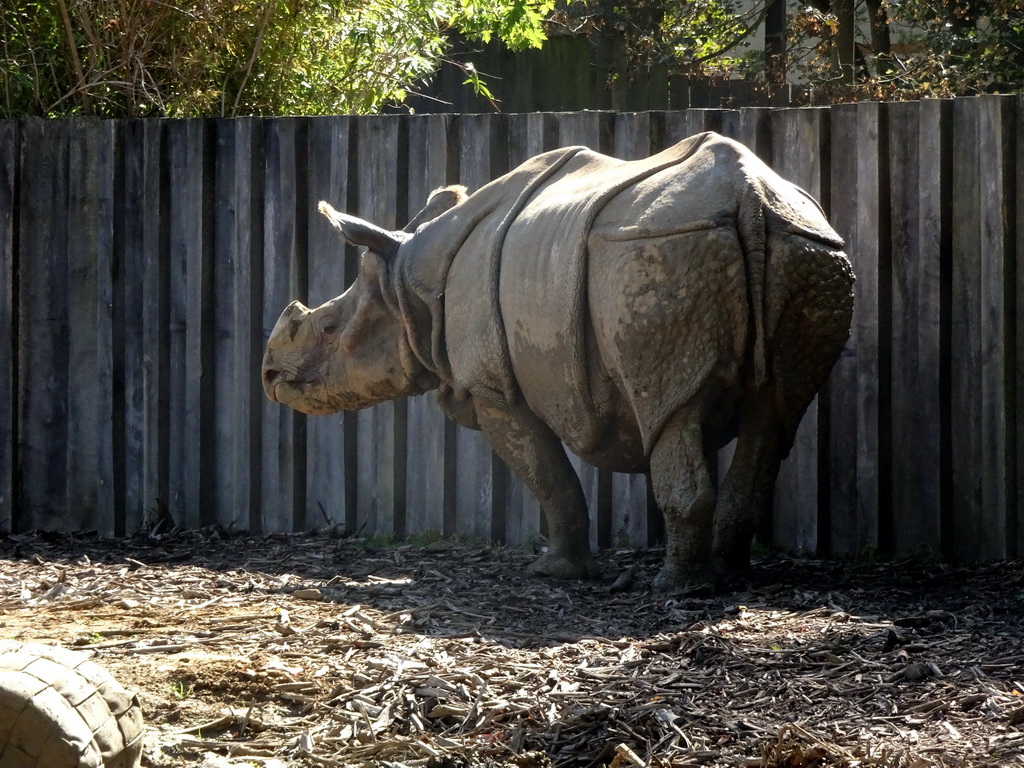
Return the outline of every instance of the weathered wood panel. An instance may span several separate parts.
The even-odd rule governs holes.
[[[18,419],[20,514],[14,529],[67,529],[67,456],[69,372],[68,255],[66,246],[68,231],[68,160],[72,123],[29,119],[22,124],[22,160],[18,232],[32,232],[32,237],[21,237],[18,279],[19,412]]]
[[[142,460],[141,497],[143,521],[153,523],[169,512],[170,480],[170,388],[171,384],[170,309],[170,218],[165,215],[171,194],[170,176],[165,166],[169,150],[165,120],[145,123],[143,134],[143,175],[141,190],[143,204],[142,239],[142,328],[141,364],[142,410],[141,414]]]
[[[121,522],[124,533],[133,534],[142,526],[146,503],[143,492],[143,480],[146,455],[144,445],[144,395],[143,378],[145,349],[143,344],[144,288],[144,255],[147,249],[158,250],[160,241],[147,244],[143,225],[146,215],[144,194],[146,167],[145,123],[141,121],[126,121],[121,138],[124,158],[122,212],[121,284],[122,328],[121,332],[123,385],[121,406],[123,410],[124,432],[122,437],[123,455],[118,457],[118,466],[122,479],[124,498],[124,518]],[[125,461],[124,456],[131,456],[133,461]]]
[[[258,373],[262,349],[261,324],[262,285],[259,280],[262,269],[262,200],[259,192],[263,168],[259,158],[260,135],[255,120],[216,121],[215,127],[212,290],[212,380],[212,416],[215,446],[211,476],[215,520],[226,527],[247,529],[259,498],[259,418],[262,394]]]
[[[722,132],[723,115],[724,111],[719,109],[690,109],[685,111],[667,113],[665,117],[665,142],[668,147],[688,137],[706,131]]]
[[[857,549],[876,547],[888,552],[891,527],[891,490],[887,483],[890,470],[891,329],[890,205],[887,185],[882,183],[887,174],[887,105],[871,103],[857,106],[858,148],[858,188],[866,192],[858,196],[857,225],[857,247],[854,253],[854,269],[861,277],[855,287],[856,304],[853,324],[858,358],[857,403],[858,434],[857,457]]]
[[[20,126],[18,122],[3,120],[0,124],[0,391],[9,395],[0,395],[0,531],[7,532],[11,530],[16,505],[15,486],[16,427],[16,397],[17,333],[15,304],[16,254],[20,246],[15,233],[17,218],[18,172],[20,157]]]
[[[119,443],[121,453],[115,456],[117,471],[122,477],[124,519],[119,523],[128,535],[157,520],[167,507],[169,413],[167,409],[169,356],[168,331],[169,296],[168,221],[164,214],[169,188],[164,169],[164,121],[128,121],[124,124],[122,200],[120,299],[122,309],[120,358],[123,371],[122,409],[123,431]]]
[[[822,530],[817,543],[819,551],[827,553],[847,553],[857,549],[856,519],[857,457],[858,422],[856,417],[858,340],[852,328],[851,338],[833,369],[829,384],[829,435],[828,468],[830,511],[827,534]],[[846,242],[846,250],[854,264],[854,270],[858,283],[871,277],[861,275],[856,210],[857,197],[868,192],[858,187],[857,154],[858,131],[856,107],[844,105],[832,109],[831,124],[831,224]],[[860,311],[858,302],[854,312]]]
[[[582,113],[568,113],[556,115],[556,146],[561,147],[579,145],[586,146],[595,151],[607,154],[613,153],[614,147],[615,116],[608,112],[586,112]]]
[[[959,101],[954,104],[952,185],[956,192],[953,199],[952,341],[951,348],[954,361],[951,383],[952,473],[953,479],[954,537],[948,553],[963,560],[1002,557],[1006,554],[1008,492],[1013,488],[1012,404],[1007,400],[1012,381],[1012,271],[1009,208],[1013,151],[1010,114],[1011,99],[988,97],[975,101]]]
[[[892,548],[897,551],[941,551],[943,450],[942,432],[946,427],[942,404],[942,284],[948,266],[951,222],[949,217],[951,148],[945,138],[949,129],[949,102],[931,101],[920,104],[900,104],[889,107],[890,187],[892,242],[893,361],[892,376]]]
[[[7,532],[11,530],[15,508],[16,407],[15,390],[17,362],[15,292],[16,267],[15,260],[20,244],[15,234],[17,219],[18,171],[20,159],[20,127],[19,122],[4,120],[0,122],[0,394],[0,404],[0,531]]]
[[[205,331],[204,315],[210,308],[210,255],[207,243],[210,226],[207,216],[213,212],[204,199],[207,192],[205,181],[207,123],[202,120],[174,120],[167,123],[169,154],[169,181],[172,192],[168,201],[170,282],[170,374],[169,486],[168,511],[179,525],[195,528],[212,522],[212,499],[204,491],[210,477],[211,442],[207,427],[209,390],[203,387],[202,373],[209,360],[209,338]]]
[[[1024,94],[1019,94],[1016,103],[1016,174],[1014,188],[1016,196],[1016,250],[1014,262],[1015,267],[1016,357],[1016,369],[1013,384],[1016,400],[1016,445],[1016,470],[1013,475],[1016,485],[1011,490],[1016,502],[1016,509],[1010,511],[1011,517],[1008,533],[1010,549],[1007,554],[1017,558],[1024,557]]]
[[[763,107],[750,107],[739,110],[739,126],[738,133],[732,137],[740,141],[753,151],[764,161],[770,165],[773,158],[773,137],[772,122],[774,111]]]
[[[66,525],[73,530],[95,528],[107,536],[114,533],[113,384],[113,194],[114,142],[113,123],[78,119],[71,124],[68,166],[69,178],[76,181],[68,186],[67,233],[68,366],[71,376],[67,393],[66,494]]]
[[[1009,544],[1012,548],[1007,555],[1018,558],[1024,557],[1024,94],[1020,94],[1016,103],[1016,174],[1014,188],[1017,203],[1016,213],[1015,296],[1016,326],[1015,330],[1016,346],[1016,370],[1013,385],[1016,398],[1016,446],[1016,470],[1013,476],[1016,484],[1012,491],[1016,501],[1016,509],[1011,511],[1011,522],[1008,533]]]

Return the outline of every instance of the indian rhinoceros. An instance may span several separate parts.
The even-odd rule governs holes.
[[[841,240],[810,195],[781,178],[742,145],[713,133],[702,133],[644,160],[624,162],[575,146],[541,154],[468,196],[458,187],[440,191],[405,231],[389,231],[320,203],[320,209],[350,244],[366,246],[357,279],[343,294],[312,310],[295,301],[284,310],[267,343],[262,374],[267,397],[311,415],[358,409],[395,398],[438,390],[438,403],[458,424],[482,430],[496,452],[537,496],[547,520],[550,548],[532,570],[561,578],[595,575],[584,495],[562,443],[586,462],[618,472],[648,472],[666,527],[666,556],[655,585],[667,590],[697,584],[746,565],[758,514],[769,505],[780,462],[788,452],[803,413],[828,375],[849,335],[854,277]],[[738,437],[735,453],[716,498],[704,452]]]

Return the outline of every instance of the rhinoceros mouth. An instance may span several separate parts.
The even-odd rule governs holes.
[[[312,394],[310,386],[314,381],[282,380],[274,384],[272,400],[309,415],[321,415],[335,412],[340,409]]]

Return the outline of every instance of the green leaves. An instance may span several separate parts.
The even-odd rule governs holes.
[[[153,116],[227,116],[254,114],[370,113],[387,103],[404,99],[410,85],[436,71],[448,48],[448,32],[457,30],[484,41],[496,36],[513,48],[537,47],[545,40],[542,25],[554,0],[332,0],[177,0],[173,3],[150,0],[7,0],[0,12],[0,116],[93,114],[106,117]],[[486,88],[474,71],[466,82],[486,95]]]
[[[554,0],[504,0],[497,2],[493,0],[458,0],[458,8],[452,19],[452,25],[467,36],[487,42],[496,34],[512,50],[540,47],[546,38],[541,25],[554,8]]]

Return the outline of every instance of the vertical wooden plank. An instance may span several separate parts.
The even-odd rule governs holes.
[[[170,152],[167,127],[170,121],[145,122],[144,131],[145,150],[143,199],[144,203],[143,235],[145,243],[143,265],[143,431],[143,493],[145,520],[152,522],[170,510],[170,401],[171,373],[170,316],[171,300],[170,219],[168,211],[171,188],[167,163]]]
[[[856,325],[851,331],[851,337],[834,368],[828,385],[829,429],[829,457],[828,470],[830,507],[826,526],[819,525],[818,550],[823,553],[849,553],[858,550],[858,540],[856,535],[857,421],[856,417],[858,342]],[[846,243],[846,251],[850,256],[858,282],[870,279],[870,273],[862,276],[857,240],[856,201],[858,196],[865,193],[857,184],[858,129],[855,105],[842,105],[831,108],[831,211],[830,222]],[[855,306],[855,313],[862,310]]]
[[[16,396],[17,330],[15,305],[16,249],[19,245],[15,230],[17,220],[18,178],[21,139],[19,122],[11,120],[0,120],[0,392],[4,393],[0,398],[0,532],[12,531],[15,503],[15,479]]]
[[[1011,501],[1009,493],[1015,482],[1010,394],[1012,390],[1011,334],[1013,269],[1009,207],[1013,147],[1011,99],[997,96],[954,103],[953,221],[952,322],[951,350],[953,359],[951,384],[954,534],[948,550],[953,557],[967,561],[1005,557],[1007,550],[1007,516]]]
[[[303,299],[300,277],[304,280],[305,259],[300,247],[298,231],[301,224],[296,221],[297,127],[299,120],[287,118],[264,121],[265,165],[263,220],[263,251],[262,338],[266,340],[281,312],[295,298]],[[261,530],[290,533],[305,515],[305,442],[296,438],[303,435],[304,415],[264,399],[261,438]]]
[[[978,537],[976,530],[982,514],[982,452],[977,421],[980,416],[977,386],[983,355],[980,321],[980,247],[977,241],[980,230],[980,193],[979,116],[975,101],[955,100],[953,116],[953,154],[952,183],[956,193],[953,199],[951,326],[951,420],[952,502],[955,513],[950,521],[949,536],[944,543],[944,555],[967,562],[973,559]]]
[[[145,146],[142,120],[125,120],[122,131],[122,143],[124,156],[122,197],[121,201],[123,221],[121,260],[122,352],[124,428],[123,438],[124,456],[134,460],[124,460],[120,469],[124,478],[124,535],[133,535],[141,525],[143,457],[142,436],[142,354],[143,275],[142,258],[145,245],[142,232]]]
[[[455,504],[455,425],[448,421],[437,405],[435,392],[411,399],[408,405],[408,455],[406,501],[407,529],[410,533],[445,533],[445,518],[454,518]],[[416,214],[426,201],[431,191],[446,185],[455,170],[451,166],[459,160],[450,153],[449,132],[455,121],[446,115],[414,116],[408,120],[409,166],[407,210],[402,224]]]
[[[723,110],[715,109],[697,109],[692,108],[682,111],[668,113],[665,118],[665,137],[666,145],[672,145],[690,136],[706,131],[721,132]]]
[[[358,413],[357,515],[359,528],[366,533],[403,536],[405,521],[405,485],[404,468],[407,428],[407,404],[405,399],[382,404]],[[405,164],[400,162],[401,118],[397,116],[362,118],[356,121],[359,166],[357,215],[389,229],[397,228],[401,174],[405,171]]]
[[[632,113],[619,113],[614,116],[614,140],[612,155],[623,160],[634,160],[643,159],[657,151],[655,147],[659,137],[655,136],[659,131],[660,125],[659,114],[648,112],[636,112]]]
[[[297,202],[309,211],[308,245],[309,306],[316,307],[342,293],[347,287],[344,243],[324,217],[316,214],[314,209],[318,201],[327,200],[340,210],[345,209],[349,195],[349,168],[350,120],[331,117],[311,119],[308,137],[308,193],[305,199]],[[355,414],[339,414],[307,418],[307,465],[306,520],[310,526],[348,525],[347,502],[354,494],[354,474],[346,463],[346,436],[354,436],[343,428],[343,420],[357,418]]]
[[[891,486],[889,482],[891,441],[889,408],[891,393],[891,287],[889,207],[888,190],[883,181],[887,176],[888,140],[886,104],[858,104],[858,199],[855,273],[859,276],[855,291],[854,329],[858,362],[857,516],[858,548],[890,549]]]
[[[740,111],[733,109],[724,109],[721,115],[721,126],[719,132],[723,135],[738,141],[740,141],[741,126]]]
[[[232,371],[252,368],[252,361],[235,357],[237,335],[246,333],[247,327],[235,324],[236,307],[240,297],[236,296],[236,286],[249,266],[248,253],[242,254],[237,229],[244,225],[240,220],[247,212],[238,210],[246,204],[239,201],[236,183],[240,155],[244,157],[244,147],[237,147],[237,121],[217,120],[211,125],[215,135],[213,241],[213,301],[217,309],[213,321],[213,424],[214,438],[213,504],[219,524],[236,528],[241,520],[248,521],[248,508],[239,506],[247,501],[240,492],[249,488],[243,479],[251,467],[239,464],[238,443],[249,433],[243,415],[249,403],[246,387],[237,393]]]
[[[739,134],[735,137],[753,151],[765,162],[770,164],[772,160],[773,146],[772,119],[773,111],[767,108],[752,107],[740,109]]]
[[[262,239],[254,236],[254,221],[263,217],[257,177],[262,174],[262,164],[252,161],[260,135],[254,133],[254,119],[242,118],[215,122],[213,253],[212,266],[214,312],[212,320],[212,412],[214,449],[212,478],[213,510],[220,525],[247,529],[259,495],[255,479],[259,477],[257,434],[262,393],[258,375],[261,353],[262,288],[258,280],[262,257]]]
[[[833,374],[831,389],[830,429],[837,438],[832,441],[831,540],[833,550],[841,553],[886,547],[888,543],[878,535],[892,529],[887,519],[891,487],[888,482],[890,445],[889,412],[891,349],[890,321],[889,206],[887,185],[881,183],[887,176],[887,129],[885,105],[866,102],[853,108],[837,107],[832,120],[832,155],[834,164],[831,202],[836,229],[847,238],[847,246],[856,276],[854,317],[850,341]],[[841,168],[834,160],[842,155]]]
[[[456,439],[457,473],[456,504],[456,524],[458,532],[483,540],[503,540],[505,535],[506,490],[508,485],[508,469],[492,451],[480,432],[459,428]],[[467,186],[471,193],[508,170],[505,118],[500,115],[463,115],[458,120],[459,142],[459,182]]]
[[[249,531],[262,530],[263,512],[262,479],[263,443],[263,404],[266,400],[260,380],[260,366],[265,348],[263,306],[265,266],[268,258],[264,248],[265,240],[265,219],[266,159],[265,120],[247,117],[240,125],[236,142],[236,176],[239,188],[239,209],[244,210],[243,203],[248,195],[247,227],[238,230],[239,252],[247,254],[249,286],[245,286],[244,270],[238,274],[236,295],[241,296],[247,288],[249,297],[249,309],[237,308],[239,322],[248,321],[249,357],[256,362],[252,369],[235,373],[241,380],[252,376],[253,398],[249,414],[248,435],[249,452],[247,466],[251,468],[247,492],[241,492],[247,501]],[[245,333],[235,337],[240,346],[246,343]],[[240,358],[246,355],[241,348],[234,353]],[[241,177],[237,177],[240,168],[249,169]]]
[[[214,522],[213,498],[210,490],[213,448],[210,419],[212,387],[206,387],[202,372],[212,370],[210,338],[206,332],[211,306],[211,272],[210,239],[212,235],[212,207],[208,201],[213,189],[206,181],[206,146],[208,138],[206,121],[195,119],[169,122],[168,129],[170,199],[169,203],[170,319],[170,386],[169,511],[176,522],[192,529]]]
[[[893,360],[901,361],[892,368],[892,546],[897,552],[940,552],[942,519],[942,443],[943,415],[941,404],[941,296],[943,269],[949,258],[949,213],[947,201],[952,195],[949,176],[950,154],[943,135],[949,130],[949,102],[930,100],[917,103],[895,104],[889,108],[890,185],[892,241]]]
[[[19,232],[33,232],[32,238],[21,238],[20,264],[33,266],[19,270],[18,280],[19,371],[32,371],[31,377],[20,376],[18,425],[20,513],[14,527],[17,531],[37,528],[55,530],[66,529],[67,507],[68,359],[68,277],[67,262],[68,152],[70,124],[64,121],[33,120],[22,122],[22,157]]]
[[[530,157],[548,150],[558,148],[558,119],[556,115],[548,113],[526,115],[527,124],[526,135],[526,149],[525,156]]]
[[[593,112],[567,113],[557,115],[557,143],[559,147],[581,145],[605,154],[610,154],[614,148],[613,134],[615,125],[615,117],[610,112]]]
[[[805,413],[797,432],[791,453],[782,463],[776,484],[771,531],[774,543],[792,551],[815,551],[818,547],[819,492],[819,413],[818,397],[815,397]],[[821,110],[781,110],[772,114],[773,167],[782,177],[798,185],[827,207],[829,190],[827,177],[829,132],[828,113]]]
[[[1024,94],[1019,94],[1016,103],[1016,145],[1017,150],[1016,165],[1016,257],[1014,263],[1016,267],[1015,309],[1016,315],[1016,377],[1015,382],[1016,404],[1016,471],[1014,475],[1017,484],[1015,488],[1016,508],[1011,513],[1010,538],[1013,549],[1006,554],[1015,558],[1024,557],[1024,488],[1022,484],[1024,476]]]
[[[77,120],[70,122],[69,175],[76,183],[69,186],[67,225],[68,313],[73,320],[68,326],[68,366],[74,377],[74,386],[69,387],[66,468],[67,517],[62,527],[68,530],[95,529],[108,536],[114,533],[113,460],[113,357],[112,338],[113,164],[114,160],[113,123],[90,120]]]
[[[166,120],[133,120],[126,123],[124,135],[124,212],[122,277],[124,397],[124,532],[130,534],[153,522],[167,510],[169,427],[169,262],[168,258],[169,220],[165,212],[170,187],[165,170],[164,139]]]

